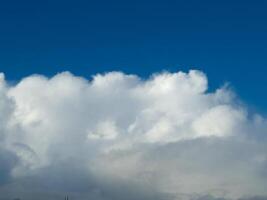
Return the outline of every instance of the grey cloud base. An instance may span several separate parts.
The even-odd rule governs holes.
[[[0,199],[12,199],[18,197],[25,199],[60,199],[67,195],[74,199],[113,200],[153,200],[168,200],[253,199],[264,200],[267,195],[267,122],[265,118],[256,113],[249,113],[246,108],[229,88],[223,87],[213,92],[207,92],[208,87],[207,78],[203,72],[193,70],[188,72],[154,74],[148,80],[143,80],[136,76],[115,72],[94,76],[91,81],[73,75],[68,72],[61,73],[49,79],[39,75],[29,76],[14,85],[7,84],[2,73],[0,80]]]

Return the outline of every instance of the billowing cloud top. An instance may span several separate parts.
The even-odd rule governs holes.
[[[39,75],[30,76],[13,85],[6,82],[2,73],[0,77],[0,197],[7,199],[18,197],[26,199],[60,199],[67,195],[74,199],[113,200],[139,200],[214,199],[218,198],[222,199],[253,198],[264,199],[267,194],[267,142],[266,138],[267,124],[266,119],[258,114],[248,112],[230,89],[224,86],[213,92],[208,92],[207,77],[201,71],[192,70],[187,73],[161,73],[152,75],[149,79],[143,80],[137,76],[114,72],[96,75],[90,80],[75,76],[68,72],[61,73],[51,78]]]

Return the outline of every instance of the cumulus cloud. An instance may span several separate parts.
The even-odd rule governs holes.
[[[4,198],[51,199],[61,198],[68,194],[72,198],[101,200],[126,199],[133,200],[142,199],[146,200],[207,199],[265,199],[267,183],[267,123],[265,118],[256,113],[249,112],[232,91],[226,85],[214,91],[208,92],[208,80],[204,73],[196,70],[192,70],[187,73],[182,72],[172,73],[165,72],[156,74],[145,80],[135,75],[129,75],[119,72],[94,75],[91,80],[75,76],[68,72],[58,74],[50,78],[40,75],[33,75],[25,78],[14,85],[6,83],[3,73],[0,77],[0,196]]]

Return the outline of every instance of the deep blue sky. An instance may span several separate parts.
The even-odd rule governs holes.
[[[256,109],[266,113],[267,109],[267,20],[267,1],[257,0],[224,1],[190,0],[134,1],[121,0],[71,1],[35,1],[1,1],[0,8],[0,71],[4,72],[8,80],[17,80],[33,73],[40,73],[50,76],[58,72],[68,70],[77,75],[88,77],[97,72],[116,70],[132,73],[145,77],[151,73],[166,70],[174,71],[181,70],[187,70],[193,68],[203,70],[208,76],[212,88],[218,87],[226,81],[230,82],[242,99]]]

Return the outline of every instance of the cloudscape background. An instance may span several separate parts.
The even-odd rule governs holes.
[[[16,198],[28,200],[59,200],[68,195],[71,200],[267,200],[267,81],[266,77],[267,67],[266,51],[267,41],[267,0],[261,0],[111,0],[48,0],[44,1],[28,0],[12,0],[0,2],[0,200],[12,200]]]
[[[1,73],[0,84],[0,129],[1,133],[0,166],[0,190],[1,198],[11,198],[15,196],[25,199],[58,199],[67,194],[73,199],[107,199],[171,199],[266,199],[267,173],[266,169],[267,163],[267,120],[259,114],[250,112],[246,107],[226,85],[208,93],[208,79],[202,71],[191,70],[187,73],[182,72],[172,73],[166,72],[154,74],[148,79],[142,79],[135,75],[113,72],[94,75],[91,80],[75,76],[68,72],[60,73],[50,78],[40,75],[33,75],[24,78],[16,84],[9,84]]]

